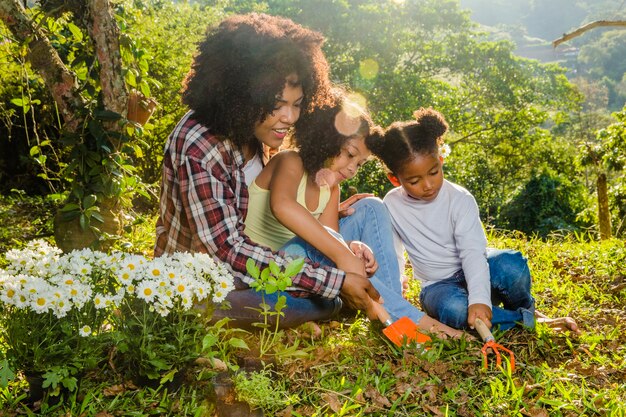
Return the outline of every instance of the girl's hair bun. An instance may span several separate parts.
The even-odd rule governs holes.
[[[413,113],[422,135],[426,137],[438,138],[444,135],[448,129],[448,125],[441,113],[431,108],[421,108]]]

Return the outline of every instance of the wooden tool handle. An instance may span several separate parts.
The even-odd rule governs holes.
[[[387,327],[391,325],[393,323],[391,317],[382,304],[379,303],[375,301],[373,301],[373,303],[374,309],[379,320]]]
[[[484,342],[492,341],[495,340],[492,334],[489,329],[486,325],[481,319],[477,318],[476,317],[474,324],[475,327]]]

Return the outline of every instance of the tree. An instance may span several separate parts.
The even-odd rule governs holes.
[[[71,154],[72,159],[65,169],[74,175],[72,186],[64,207],[60,211],[55,224],[55,235],[60,248],[69,249],[89,245],[97,241],[99,234],[93,234],[94,220],[100,223],[100,230],[114,234],[118,231],[119,198],[121,193],[119,174],[123,178],[125,161],[123,145],[128,139],[124,131],[125,123],[118,123],[125,118],[128,100],[128,92],[122,70],[122,61],[120,51],[120,33],[109,0],[93,0],[62,2],[49,0],[41,2],[41,7],[26,8],[21,0],[3,0],[0,4],[0,18],[17,41],[26,48],[28,61],[32,67],[43,79],[58,108],[62,122],[63,140],[72,145]],[[54,31],[49,24],[57,24],[53,19],[55,15],[63,18],[68,31],[81,40],[84,32],[88,35],[93,54],[93,64],[88,70],[95,76],[91,83],[79,79],[77,73],[71,70],[66,62],[70,58],[51,41]],[[86,232],[87,241],[73,238]]]
[[[616,182],[619,180],[624,183],[623,169],[626,164],[626,106],[621,111],[613,114],[613,116],[617,121],[602,129],[597,132],[597,139],[600,144],[598,148],[598,154],[607,170],[614,173]],[[601,237],[607,238],[611,236],[611,224],[609,220],[608,224],[600,224]],[[599,203],[599,210],[608,212],[609,208],[609,196],[607,191],[605,199],[600,202],[600,195],[598,195]],[[620,230],[626,218],[626,207],[620,206],[617,210],[620,220],[620,224],[617,230]],[[604,182],[608,179],[605,173]]]
[[[333,78],[364,96],[377,122],[385,126],[394,121],[409,119],[416,108],[433,106],[448,118],[452,133],[447,138],[454,150],[447,166],[447,175],[469,188],[477,196],[483,215],[495,217],[500,207],[517,185],[530,179],[529,159],[546,161],[547,165],[558,159],[561,166],[572,166],[571,162],[560,163],[562,150],[550,144],[555,140],[545,126],[555,123],[560,115],[575,108],[580,98],[566,78],[564,69],[513,56],[514,45],[508,42],[488,42],[477,31],[467,14],[459,10],[457,1],[409,0],[402,2],[366,0],[267,0],[269,13],[285,15],[326,35],[325,52],[331,64]],[[372,188],[384,190],[387,184],[379,184]]]

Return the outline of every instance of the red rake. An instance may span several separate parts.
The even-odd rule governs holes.
[[[379,319],[384,325],[383,334],[396,345],[400,347],[411,342],[415,342],[420,345],[422,345],[427,342],[432,341],[430,337],[420,332],[418,327],[412,320],[407,317],[403,317],[394,322],[391,320],[391,316],[381,304],[374,302],[376,312]]]
[[[475,327],[478,332],[485,343],[481,349],[483,360],[484,368],[487,369],[487,353],[490,348],[496,356],[496,365],[501,368],[501,357],[500,350],[501,350],[509,354],[510,360],[510,368],[513,373],[515,369],[515,360],[513,352],[496,342],[490,330],[482,320],[477,318],[475,321]]]

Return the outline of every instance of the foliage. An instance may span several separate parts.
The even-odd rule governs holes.
[[[0,270],[0,289],[1,313],[4,318],[1,333],[5,348],[3,356],[14,373],[20,370],[28,375],[44,375],[44,388],[50,386],[58,395],[61,384],[71,391],[76,389],[76,375],[94,367],[103,356],[103,337],[107,337],[102,327],[108,317],[96,294],[111,290],[106,269],[101,266],[107,259],[86,253],[75,252],[62,258],[59,250],[40,240],[34,240],[25,249],[8,251],[5,256],[8,263],[7,270]]]
[[[557,416],[599,415],[622,416],[625,409],[626,321],[626,280],[626,248],[620,239],[596,242],[583,233],[564,236],[553,235],[545,239],[526,238],[520,233],[504,233],[489,231],[488,237],[491,247],[516,249],[528,256],[538,310],[552,317],[570,315],[578,321],[582,331],[580,337],[567,333],[560,334],[541,324],[535,333],[517,329],[495,335],[499,342],[513,350],[520,365],[514,374],[510,375],[493,368],[483,372],[480,354],[481,343],[436,340],[427,355],[418,355],[409,349],[391,350],[378,323],[371,323],[363,317],[346,314],[329,323],[321,323],[322,338],[314,338],[302,329],[287,330],[280,333],[278,344],[300,343],[301,353],[298,358],[277,355],[272,373],[267,375],[274,384],[270,386],[295,401],[274,415],[289,412],[295,416],[350,415],[381,416],[447,415],[452,416],[546,415]],[[56,406],[43,405],[30,414],[58,416],[105,413],[116,415],[169,415],[186,416],[213,415],[215,407],[211,378],[217,372],[210,366],[189,368],[190,376],[178,392],[125,385],[111,372],[88,373],[83,377],[76,396]],[[259,344],[259,333],[246,334],[223,323],[218,332],[208,328],[207,334],[217,334],[217,341],[208,343],[204,355],[227,361],[230,371],[238,369],[231,361],[244,353],[241,341],[252,348]],[[6,413],[23,412],[26,385],[20,374],[7,388],[0,388],[0,408]],[[417,303],[419,284],[412,279],[410,283],[410,299]],[[135,248],[146,238],[132,235]],[[258,384],[258,392],[268,385],[266,380]],[[135,232],[152,235],[153,228]],[[30,213],[18,210],[16,216]]]
[[[385,196],[387,192],[393,188],[386,175],[385,170],[382,165],[376,158],[367,162],[359,169],[354,177],[342,184],[342,200],[347,198],[348,194],[352,194],[355,192],[364,193],[372,193],[381,198]],[[355,191],[351,193],[350,190]]]
[[[157,110],[151,119],[149,128],[141,132],[140,140],[135,143],[141,151],[135,160],[141,177],[146,183],[151,184],[160,179],[160,171],[164,142],[174,126],[186,111],[180,100],[181,83],[190,68],[193,55],[208,26],[219,22],[225,15],[226,11],[221,8],[204,5],[198,2],[144,1],[124,1],[124,7],[117,10],[124,20],[123,31],[126,42],[132,42],[133,48],[139,52],[149,63],[145,77],[153,87],[150,92],[159,103]]]
[[[262,359],[276,347],[276,343],[280,335],[279,327],[280,321],[280,317],[284,316],[283,309],[288,308],[286,301],[286,296],[282,294],[292,285],[292,277],[296,275],[301,271],[304,264],[304,258],[294,260],[287,265],[283,270],[274,260],[270,261],[269,266],[260,271],[253,259],[249,258],[246,264],[246,268],[249,275],[255,279],[249,286],[262,294],[262,302],[257,310],[263,318],[263,322],[255,324],[262,329],[259,344],[259,354]],[[276,302],[272,308],[265,300],[265,295],[279,292]],[[273,322],[273,330],[271,323]]]
[[[234,382],[237,393],[238,400],[246,402],[253,408],[260,408],[266,413],[273,415],[277,412],[284,409],[291,404],[296,402],[297,398],[291,398],[285,387],[285,382],[281,381],[277,382],[272,379],[272,373],[265,369],[264,370],[247,373],[243,372],[237,373],[234,378]]]
[[[585,206],[585,190],[575,186],[566,179],[546,173],[540,173],[534,177],[504,206],[499,218],[504,227],[509,230],[518,230],[528,234],[536,233],[540,236],[545,237],[555,231],[579,231],[581,226],[577,218],[577,214],[582,211]]]
[[[125,296],[114,304],[120,308],[111,317],[115,330],[113,336],[118,353],[117,366],[122,373],[144,383],[171,381],[177,372],[181,371],[199,356],[202,336],[205,331],[205,323],[210,316],[196,310],[198,304],[223,301],[228,293],[233,289],[233,278],[223,265],[214,262],[210,256],[202,254],[177,253],[150,261],[142,256],[126,256],[120,261],[117,277],[122,286],[120,292]]]
[[[2,226],[0,229],[0,254],[4,254],[8,250],[21,248],[25,242],[37,238],[41,238],[52,234],[52,214],[55,208],[55,204],[51,201],[43,197],[36,196],[26,197],[23,192],[14,191],[12,194],[0,195],[0,223]],[[0,260],[0,268],[4,266]]]
[[[197,310],[199,303],[220,303],[233,287],[233,278],[223,265],[215,263],[207,254],[175,254],[151,260],[139,255],[119,253],[107,254],[86,249],[62,255],[59,250],[42,241],[32,241],[22,250],[11,250],[6,253],[7,270],[0,269],[0,313],[3,317],[0,335],[2,349],[0,379],[5,385],[20,372],[26,375],[44,375],[43,388],[51,388],[56,396],[61,386],[76,391],[78,376],[107,362],[117,374],[141,384],[163,384],[170,381],[199,357],[210,309],[204,314]],[[111,345],[116,347],[108,354]]]

